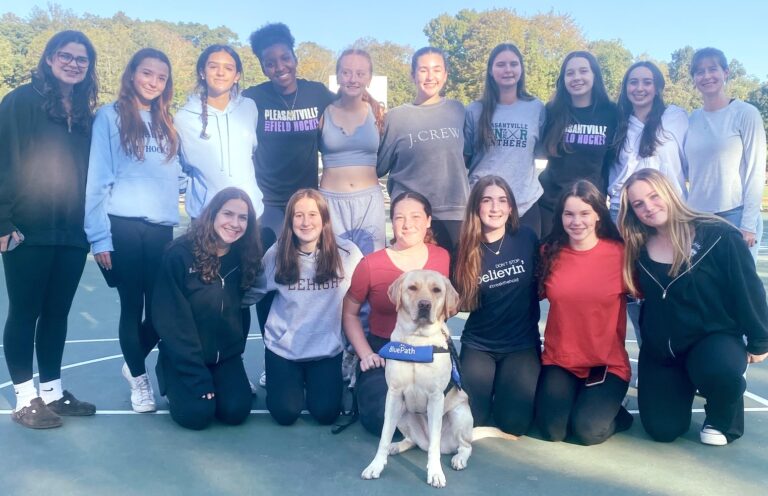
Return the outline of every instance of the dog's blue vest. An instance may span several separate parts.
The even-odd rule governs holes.
[[[446,390],[446,394],[454,384],[460,390],[462,390],[460,372],[458,366],[458,355],[450,338],[447,339],[448,348],[433,346],[415,346],[400,342],[392,341],[386,344],[378,351],[378,355],[386,359],[411,362],[424,363],[430,363],[434,361],[433,353],[450,353],[451,359],[451,382]]]

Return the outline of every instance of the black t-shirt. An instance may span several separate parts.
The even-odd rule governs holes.
[[[321,83],[297,79],[297,92],[287,95],[278,94],[270,80],[244,91],[243,95],[254,100],[258,108],[257,147],[254,157],[255,172],[258,185],[263,194],[263,200],[266,205],[284,207],[292,194],[302,188],[318,188],[318,126],[320,117],[325,109],[334,99],[334,95]]]
[[[589,180],[605,195],[607,186],[607,174],[610,164],[613,160],[613,143],[617,125],[617,110],[613,104],[593,105],[583,108],[571,108],[571,120],[564,130],[558,149],[559,157],[548,157],[548,163],[545,170],[538,176],[544,190],[540,201],[552,210],[563,191],[577,181],[583,179]]]
[[[467,319],[462,335],[462,345],[481,351],[507,353],[540,346],[538,324],[540,313],[535,272],[538,256],[538,241],[534,232],[526,226],[522,226],[514,235],[508,233],[499,241],[489,244],[490,249],[480,246],[483,251],[479,288],[479,306]],[[500,245],[500,253],[496,256],[492,251],[498,250]]]

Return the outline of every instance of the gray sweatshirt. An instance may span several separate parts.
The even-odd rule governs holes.
[[[246,293],[242,303],[247,306],[258,301],[268,292],[277,291],[265,325],[264,338],[265,346],[274,353],[288,360],[303,361],[333,357],[343,350],[341,318],[342,301],[350,285],[355,267],[362,258],[362,254],[352,242],[336,237],[343,268],[343,277],[332,279],[322,284],[315,283],[316,254],[307,255],[299,254],[300,276],[297,283],[285,285],[275,283],[277,244],[272,245],[263,258],[265,272]]]
[[[475,101],[468,106],[464,129],[465,144],[464,155],[469,159],[469,181],[470,186],[486,175],[496,175],[502,177],[511,187],[520,215],[525,214],[541,195],[543,191],[535,167],[535,148],[540,140],[545,118],[544,104],[536,98],[529,100],[520,100],[511,105],[497,104],[492,119],[492,128],[496,138],[493,145],[484,150],[479,144],[480,134],[479,123],[482,106],[481,102]]]
[[[756,232],[766,171],[766,135],[760,113],[755,107],[740,100],[733,100],[728,106],[715,111],[696,110],[690,115],[688,131],[684,147],[689,169],[689,188],[688,203],[693,209],[710,213],[719,213],[743,206],[741,229],[750,232]]]
[[[465,113],[463,105],[456,100],[444,99],[435,105],[420,105],[406,104],[395,108],[388,112],[377,159],[377,172],[380,178],[389,173],[387,186],[389,194],[393,199],[402,192],[413,191],[423,194],[429,201],[435,218],[441,220],[462,220],[469,189],[463,155],[464,141],[463,130]]]

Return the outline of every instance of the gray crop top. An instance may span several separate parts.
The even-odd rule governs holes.
[[[334,123],[327,107],[323,114],[324,123],[319,144],[319,149],[322,154],[323,168],[332,168],[356,165],[369,165],[376,168],[378,150],[380,138],[373,115],[369,108],[368,115],[364,123],[357,128],[352,135],[346,135],[342,129]]]

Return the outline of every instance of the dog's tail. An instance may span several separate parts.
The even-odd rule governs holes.
[[[496,427],[491,427],[483,426],[481,427],[474,427],[472,433],[472,441],[474,442],[482,439],[491,438],[498,438],[513,441],[519,440],[517,436],[506,433],[502,431]]]

